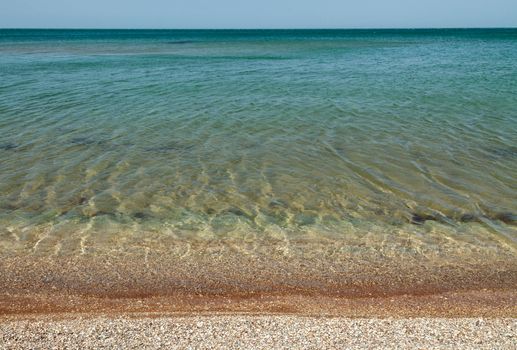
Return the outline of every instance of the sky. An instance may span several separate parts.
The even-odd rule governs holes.
[[[517,27],[517,0],[0,0],[0,28],[211,28],[388,28],[451,27]]]

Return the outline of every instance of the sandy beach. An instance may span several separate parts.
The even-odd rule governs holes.
[[[216,349],[316,349],[329,348],[367,349],[514,349],[517,345],[517,319],[452,318],[416,318],[412,319],[378,318],[334,318],[286,316],[217,315],[219,316],[161,317],[104,317],[49,320],[41,317],[30,321],[26,320],[6,321],[0,323],[0,349],[102,349],[106,348],[133,349]]]
[[[352,260],[328,260],[308,265],[311,259],[300,260],[292,259],[280,260],[248,258],[241,254],[224,254],[217,252],[220,260],[209,261],[210,254],[194,254],[195,259],[176,260],[169,256],[159,255],[43,257],[7,256],[0,262],[0,349],[71,348],[252,348],[439,348],[470,349],[487,348],[510,349],[516,346],[517,308],[516,275],[512,261],[495,265],[488,263],[449,265],[419,265],[397,260],[380,266]]]
[[[517,344],[517,293],[511,290],[503,291],[484,290],[423,295],[402,295],[386,297],[372,297],[342,298],[326,296],[280,295],[259,295],[251,297],[196,295],[192,294],[160,297],[130,298],[83,297],[59,292],[55,294],[5,295],[0,296],[0,349],[70,349],[131,348],[154,349],[186,348],[201,349],[330,349],[337,348],[358,349],[401,348],[410,349],[514,349]]]
[[[135,293],[130,289],[122,294],[115,280],[102,291],[92,278],[84,275],[88,269],[81,269],[84,283],[75,285],[85,288],[82,293],[67,286],[65,274],[44,277],[26,273],[19,269],[8,280],[3,274],[3,288],[0,297],[0,349],[69,349],[132,348],[155,349],[184,348],[213,349],[322,349],[343,348],[354,349],[397,348],[420,349],[513,349],[517,344],[517,292],[508,285],[500,284],[500,288],[471,290],[460,289],[439,292],[417,293],[406,284],[405,289],[414,293],[379,293],[380,286],[371,289],[376,295],[361,294],[347,295],[321,289],[309,291],[281,289],[258,292],[217,292],[213,289],[179,289],[165,293],[163,289],[154,289],[148,284],[148,294]],[[45,270],[49,272],[56,266],[46,265]],[[124,282],[131,280],[130,275],[124,275]],[[139,276],[136,269],[133,276]]]
[[[164,250],[129,250],[123,253],[60,255],[16,254],[4,255],[0,262],[0,336],[2,349],[73,348],[263,348],[464,348],[514,348],[517,319],[517,275],[511,253],[486,260],[482,252],[472,251],[445,259],[385,257],[380,254],[331,254],[337,244],[309,243],[289,247],[301,251],[298,255],[271,254],[276,245],[264,245],[252,255],[216,242],[199,248],[188,241],[189,255],[180,256]],[[170,247],[182,248],[180,241]]]

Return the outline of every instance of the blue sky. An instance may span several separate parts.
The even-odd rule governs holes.
[[[317,0],[141,0],[0,0],[0,27],[71,28],[342,28],[425,27],[517,27],[517,0]]]

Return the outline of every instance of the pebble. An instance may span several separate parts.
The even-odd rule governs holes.
[[[328,349],[517,349],[517,318],[370,318],[314,317],[287,315],[228,315],[160,317],[147,318],[128,315],[113,317],[103,316],[50,319],[43,316],[30,320],[16,319],[0,319],[0,349],[136,349]]]

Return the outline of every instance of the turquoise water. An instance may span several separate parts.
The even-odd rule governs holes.
[[[413,254],[424,252],[449,255],[475,250],[496,256],[501,248],[515,253],[517,200],[517,29],[473,30],[314,30],[284,31],[0,30],[0,249],[5,253],[69,254],[126,249],[136,244],[152,248],[180,240],[257,243],[269,241],[289,243],[300,241],[341,242],[342,247]]]

